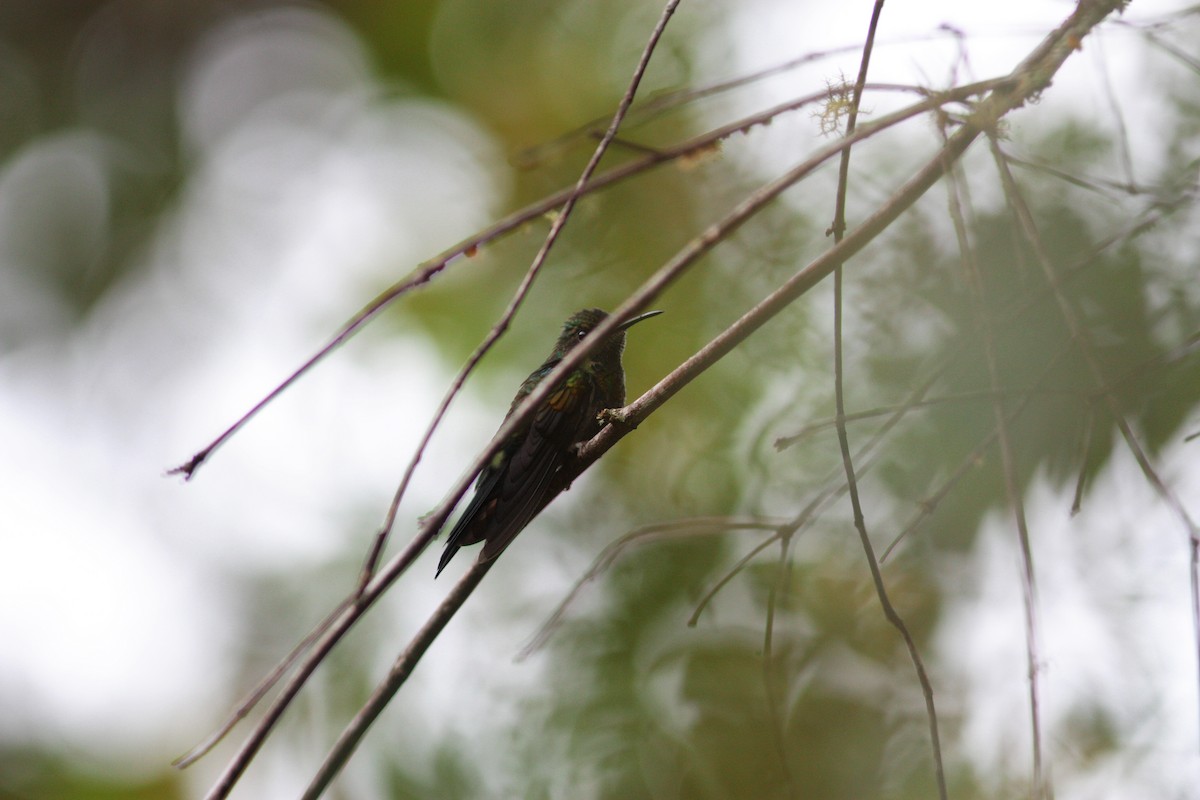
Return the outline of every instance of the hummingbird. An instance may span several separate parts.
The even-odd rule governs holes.
[[[629,326],[663,312],[654,310],[625,321],[554,389],[528,423],[512,433],[477,477],[473,497],[449,535],[436,572],[438,576],[461,547],[485,541],[480,558],[488,561],[498,556],[518,534],[556,495],[570,486],[562,471],[572,458],[575,446],[592,438],[603,426],[601,411],[625,406],[625,378],[621,359]],[[563,359],[574,348],[609,315],[600,309],[584,309],[568,317],[550,356],[522,384],[510,406],[505,420]]]

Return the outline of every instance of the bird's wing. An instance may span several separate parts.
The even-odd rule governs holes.
[[[482,558],[493,558],[505,549],[512,540],[564,487],[559,479],[560,469],[567,459],[570,447],[591,432],[595,388],[591,380],[582,377],[567,380],[552,393],[538,412],[499,476],[492,494],[496,501],[493,518],[485,537],[487,541],[482,554]]]
[[[481,471],[471,500],[449,535],[438,568],[439,574],[460,547],[487,540],[482,557],[494,559],[512,540],[563,488],[555,479],[571,445],[589,431],[588,420],[594,401],[595,388],[589,379],[578,378],[565,381],[547,399],[527,427],[514,433],[491,463]],[[509,412],[519,404],[519,397]]]

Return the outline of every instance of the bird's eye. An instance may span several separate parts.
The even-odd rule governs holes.
[[[587,336],[591,329],[583,328],[579,328],[576,334],[578,340],[583,340]]]

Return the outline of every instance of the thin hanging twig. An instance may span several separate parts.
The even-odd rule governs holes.
[[[1037,598],[1034,566],[1024,502],[1002,394],[1003,386],[998,368],[994,330],[991,318],[986,307],[986,287],[969,239],[961,195],[967,192],[957,165],[951,171],[947,184],[948,204],[971,301],[972,314],[980,322],[985,362],[991,387],[995,395],[993,402],[994,425],[999,448],[1006,497],[1013,513],[1021,556],[1021,576],[1032,743],[1033,786],[1035,798],[1047,798],[1053,795],[1052,787],[1046,778],[1043,763],[1037,623]]]
[[[918,677],[926,707],[936,782],[941,800],[948,800],[934,692],[916,643],[902,618],[891,603],[867,529],[858,489],[845,419],[842,322],[843,306],[842,263],[834,271],[833,281],[834,305],[833,331],[834,351],[834,379],[837,437],[845,471],[848,494],[851,503],[854,526],[858,533],[879,602],[885,617],[897,630],[906,646]],[[880,16],[885,0],[875,0],[847,122],[847,133],[853,133]],[[849,181],[849,166],[851,149],[842,150],[834,214],[831,230],[836,242],[840,242],[846,229],[845,207]]]
[[[962,460],[958,467],[942,484],[937,490],[925,496],[916,504],[918,508],[901,531],[893,539],[881,554],[881,562],[886,562],[896,547],[917,529],[937,508],[941,502],[964,477],[977,467],[986,454],[997,442],[998,430],[994,427]],[[1008,413],[1006,419],[1009,424],[1014,423],[1039,391],[1038,387],[1048,379],[1061,360],[1067,355],[1068,349],[1064,348],[1051,358],[1031,388],[1024,392]]]
[[[287,672],[300,656],[307,652],[346,611],[353,604],[353,597],[346,597],[316,626],[268,673],[259,682],[230,714],[217,730],[191,750],[171,762],[172,766],[182,769],[193,764],[213,749],[240,721],[246,717]]]
[[[1084,423],[1084,431],[1081,439],[1079,451],[1079,469],[1070,510],[1071,517],[1077,515],[1081,509],[1092,446],[1093,433],[1096,425],[1096,415],[1090,406],[1086,411]]]
[[[985,390],[967,391],[893,405],[886,405],[845,414],[842,418],[845,422],[856,422],[893,414],[898,411],[906,412],[917,409],[927,408],[962,402],[973,402],[993,399],[998,395],[994,390]],[[829,428],[836,428],[838,421],[836,416],[811,422],[804,425],[793,434],[777,438],[773,446],[778,450],[783,450],[794,446],[813,434]]]
[[[753,517],[695,517],[644,526],[625,534],[604,548],[581,577],[577,579],[572,588],[518,654],[515,660],[519,662],[541,649],[561,625],[569,608],[583,591],[584,587],[602,575],[630,548],[656,542],[688,539],[700,536],[713,536],[741,530],[756,530],[777,531],[784,522]]]
[[[653,96],[635,107],[631,115],[631,124],[640,125],[672,109],[727,92],[818,61],[859,50],[861,46],[856,44],[809,52],[773,66],[705,86],[664,92]],[[512,159],[517,168],[528,169],[561,153],[581,138],[600,135],[599,127],[608,121],[608,117],[597,117],[561,135],[518,152]],[[934,33],[900,38],[886,43],[890,45],[940,40],[957,34],[944,28]]]
[[[1088,253],[1058,273],[1058,279],[1054,285],[1044,285],[1015,302],[1005,311],[997,315],[998,319],[1009,321],[1032,309],[1059,284],[1090,266],[1103,252],[1116,245],[1137,237],[1152,229],[1165,218],[1187,204],[1186,195],[1182,195],[1156,203],[1125,229],[1114,233],[1092,247]],[[886,562],[896,547],[920,526],[962,477],[966,475],[995,442],[995,429],[965,458],[953,475],[948,478],[936,492],[928,495],[918,503],[919,509],[893,539],[881,555],[881,562]],[[1027,390],[1019,404],[1007,418],[1012,422],[1032,398],[1032,392],[1043,390],[1032,388]],[[1102,391],[1113,391],[1121,381],[1132,379],[1142,373],[1135,371],[1109,382]],[[1199,334],[1190,338],[1176,348],[1181,353],[1200,340]],[[1049,368],[1034,382],[1034,387],[1040,387],[1048,376]],[[1053,365],[1067,355],[1064,349],[1054,356],[1049,363]],[[965,346],[966,340],[957,347]]]
[[[783,703],[775,678],[773,645],[774,641],[776,606],[779,596],[786,593],[790,575],[790,561],[788,551],[792,539],[790,535],[779,536],[780,551],[775,579],[772,583],[768,594],[764,630],[762,668],[766,709],[771,730],[771,738],[778,758],[788,798],[797,798],[797,787],[786,745],[786,715],[781,714],[779,706]]]
[[[1061,314],[1097,388],[1102,391],[1108,384],[1094,350],[1089,331],[1082,323],[1073,305],[1063,292],[1057,269],[1045,246],[1032,214],[1009,167],[1004,153],[994,136],[989,136],[989,144],[1003,184],[1006,200],[1048,283],[1055,288],[1053,293]],[[1127,421],[1113,391],[1103,391],[1102,396],[1126,444],[1146,479],[1181,522],[1188,538],[1190,581],[1194,642],[1197,658],[1198,680],[1200,684],[1200,531],[1183,504],[1157,473]],[[1196,711],[1200,719],[1200,705]]]

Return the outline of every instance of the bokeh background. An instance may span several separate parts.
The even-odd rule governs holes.
[[[188,483],[163,477],[289,374],[360,307],[419,263],[506,214],[572,182],[592,149],[589,137],[558,138],[612,112],[661,7],[645,0],[223,2],[216,0],[0,0],[0,798],[189,798],[202,796],[233,749],[230,742],[182,774],[168,764],[214,728],[237,699],[348,590],[417,439],[452,377],[502,311],[548,227],[542,219],[465,259],[401,301],[253,421]],[[637,545],[580,595],[549,645],[519,663],[514,657],[606,544],[639,526],[695,517],[794,518],[841,463],[828,426],[780,449],[775,443],[832,414],[830,291],[823,286],[780,316],[626,438],[524,533],[450,625],[357,753],[332,796],[350,798],[615,798],[932,797],[933,783],[923,701],[904,646],[882,617],[844,500],[793,538],[784,565],[772,545],[687,621],[710,589],[767,534],[683,525],[684,537]],[[1005,402],[1027,408],[1013,428],[1038,584],[1038,659],[1045,762],[1059,798],[1200,797],[1196,641],[1189,601],[1189,545],[1181,522],[1141,476],[1012,222],[983,144],[965,159],[973,238],[995,317]],[[994,425],[987,372],[941,186],[847,268],[847,397],[851,412],[894,405],[930,379],[932,401],[890,432],[863,480],[868,525],[881,551],[965,461],[967,474],[885,563],[884,576],[927,661],[936,693],[952,797],[1027,797],[1032,767],[1020,557],[995,448],[970,455]],[[1091,332],[1112,392],[1173,492],[1200,517],[1200,398],[1197,180],[1200,134],[1200,16],[1184,2],[1136,2],[1084,44],[1042,99],[1006,122],[1005,147],[1039,168],[1019,171],[1051,251]],[[521,379],[546,356],[562,318],[582,306],[614,307],[644,276],[751,190],[828,141],[810,107],[726,141],[719,153],[668,165],[584,200],[510,332],[475,373],[429,450],[399,516],[402,542],[491,436]],[[612,164],[853,76],[872,3],[684,0],[642,85],[643,99],[747,75],[817,52],[834,52],[726,92],[632,119]],[[836,175],[827,168],[754,219],[661,299],[665,315],[631,331],[626,366],[632,393],[649,386],[826,246]],[[261,753],[234,797],[287,799],[300,793],[332,739],[469,560],[434,582],[435,546],[330,659]],[[975,4],[927,0],[887,4],[871,80],[934,87],[1005,74],[1072,8],[1066,1]],[[854,225],[938,145],[934,124],[924,119],[855,150],[849,217]],[[901,92],[869,92],[864,122],[908,101]],[[1142,219],[1155,223],[1085,261],[1095,244]],[[880,424],[877,417],[851,425],[852,442],[863,442]],[[770,663],[762,658],[768,613],[774,622]],[[1082,474],[1082,509],[1069,513]]]

